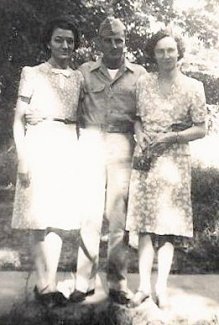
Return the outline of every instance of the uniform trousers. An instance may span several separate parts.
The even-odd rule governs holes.
[[[95,277],[98,265],[99,247],[104,210],[109,221],[108,265],[107,272],[109,287],[116,290],[127,290],[127,276],[128,250],[127,235],[125,229],[129,183],[131,170],[131,162],[134,145],[133,135],[130,133],[108,133],[93,127],[88,127],[85,129],[81,129],[79,143],[82,174],[83,191],[82,210],[82,217],[81,236],[82,244],[79,249],[78,256],[76,282],[76,289],[85,292],[94,289],[95,285]]]

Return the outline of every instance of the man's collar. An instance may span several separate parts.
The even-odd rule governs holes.
[[[91,72],[98,69],[102,66],[103,66],[107,69],[103,62],[101,58],[99,59],[95,62],[94,63],[90,69]],[[123,67],[124,67],[124,70],[128,69],[132,72],[134,72],[134,70],[132,64],[133,63],[131,63],[126,59],[125,58],[124,62],[120,68]]]
[[[99,69],[102,65],[102,59],[101,58],[97,60],[97,61],[93,63],[90,69],[90,71],[93,71]]]
[[[135,72],[134,71],[132,63],[130,63],[126,58],[125,61],[125,67],[128,68],[131,72]]]

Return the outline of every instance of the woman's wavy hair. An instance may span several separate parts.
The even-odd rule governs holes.
[[[50,42],[51,38],[53,33],[56,28],[59,28],[72,31],[74,35],[74,40],[75,44],[74,49],[75,50],[79,47],[80,43],[80,34],[78,29],[75,25],[71,16],[59,16],[61,17],[57,17],[50,20],[45,24],[43,33],[42,38],[43,44],[46,50],[47,50],[48,43]]]
[[[151,36],[151,37],[147,42],[145,49],[146,53],[149,58],[151,62],[156,63],[156,60],[154,54],[154,49],[157,43],[162,39],[166,37],[171,37],[176,41],[178,52],[178,61],[183,58],[185,52],[185,48],[184,43],[181,37],[178,36],[173,34],[171,31],[165,30],[161,30],[159,31]]]

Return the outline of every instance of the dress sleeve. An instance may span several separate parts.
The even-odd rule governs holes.
[[[136,116],[139,117],[141,116],[142,98],[142,86],[143,78],[141,75],[137,81],[136,86]]]
[[[192,88],[191,87],[192,91],[191,101],[190,112],[191,118],[193,123],[200,123],[205,122],[207,114],[206,100],[205,95],[204,88],[202,82],[198,81],[195,80],[195,82]]]
[[[148,74],[144,74],[140,76],[136,84],[136,116],[139,117],[145,115],[145,108],[147,97],[147,92],[149,79]]]
[[[30,100],[33,94],[33,77],[32,68],[30,67],[24,67],[22,70],[21,75],[19,87],[18,92],[18,97],[25,97],[29,99]]]

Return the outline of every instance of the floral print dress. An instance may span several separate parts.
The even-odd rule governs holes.
[[[67,230],[76,229],[80,228],[80,195],[79,197],[81,183],[79,169],[79,153],[78,142],[75,123],[70,124],[66,124],[60,121],[54,121],[53,118],[63,119],[67,119],[75,122],[78,104],[83,78],[80,72],[70,69],[55,69],[47,62],[34,67],[24,67],[22,71],[18,96],[25,96],[30,101],[28,110],[37,110],[40,116],[46,117],[43,121],[35,125],[26,125],[25,142],[23,162],[27,167],[30,177],[30,184],[27,188],[21,187],[19,176],[17,180],[12,221],[12,227],[22,229],[44,229],[51,227]]]
[[[175,143],[163,152],[163,154],[153,159],[149,171],[139,170],[132,169],[130,184],[127,220],[126,227],[128,231],[153,233],[159,235],[171,235],[193,237],[193,228],[191,198],[191,173],[189,143],[179,144]],[[173,131],[173,125],[179,125],[190,126],[193,124],[205,122],[206,114],[205,96],[202,83],[192,78],[188,77],[179,72],[169,93],[164,95],[160,92],[157,73],[146,76],[140,77],[137,87],[137,114],[141,119],[144,131],[152,137],[156,137],[161,132]],[[140,147],[136,145],[134,156],[140,156],[142,153]]]

